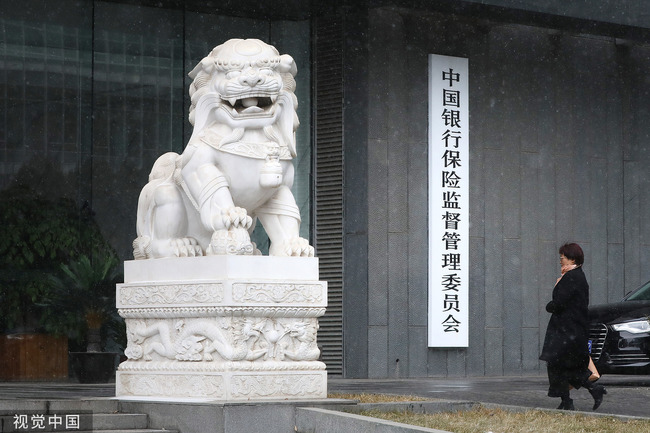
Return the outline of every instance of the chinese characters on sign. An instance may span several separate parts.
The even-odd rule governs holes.
[[[429,55],[429,236],[428,347],[468,347],[468,340],[469,210],[469,129],[468,90],[468,59],[437,55]]]

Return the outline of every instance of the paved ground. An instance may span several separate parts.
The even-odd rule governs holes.
[[[329,392],[335,392],[408,394],[425,397],[449,400],[465,400],[489,403],[537,408],[556,409],[561,399],[546,397],[548,384],[546,376],[540,377],[502,377],[480,378],[442,379],[368,380],[331,379],[328,382]],[[650,376],[629,376],[605,375],[598,381],[609,391],[597,412],[621,415],[645,417],[650,418]],[[577,411],[592,411],[593,399],[585,389],[571,391]]]
[[[354,393],[382,393],[420,396],[434,399],[460,400],[538,408],[555,409],[559,403],[559,399],[546,397],[547,380],[545,376],[539,377],[504,377],[448,379],[442,378],[409,379],[397,380],[349,379],[329,379],[328,384],[329,392]],[[600,379],[600,383],[607,387],[608,392],[598,413],[645,417],[650,418],[650,376],[628,376],[606,375]],[[115,396],[114,384],[82,384],[71,382],[62,383],[42,382],[0,382],[0,399],[70,399]],[[577,410],[591,411],[593,400],[586,390],[571,391]]]

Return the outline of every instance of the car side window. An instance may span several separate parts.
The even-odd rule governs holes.
[[[627,301],[631,301],[650,300],[650,281],[649,281],[628,295],[624,299]]]

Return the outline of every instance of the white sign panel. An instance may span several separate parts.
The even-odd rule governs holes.
[[[428,339],[428,347],[467,347],[469,330],[468,280],[469,258],[469,158],[468,59],[437,55],[429,55],[429,214]]]

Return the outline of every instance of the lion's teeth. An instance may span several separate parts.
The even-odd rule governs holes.
[[[270,98],[272,103],[275,103],[278,97],[278,96],[276,93],[275,95],[271,95]]]
[[[237,98],[229,98],[228,101],[233,108],[236,104]]]
[[[243,113],[249,114],[254,113],[263,113],[264,111],[263,109],[257,106],[251,106],[249,107],[244,109],[242,112]]]

